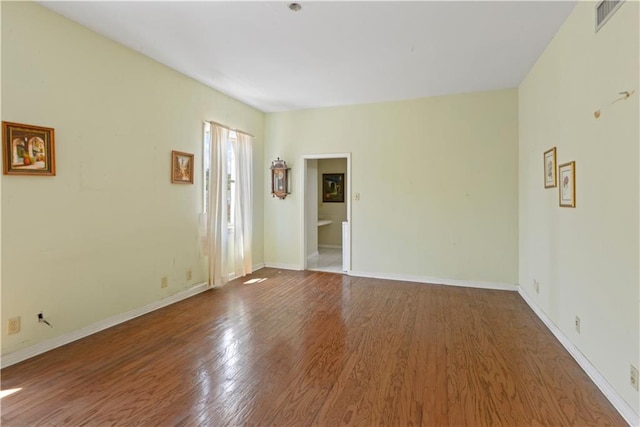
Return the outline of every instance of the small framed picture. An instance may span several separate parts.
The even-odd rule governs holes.
[[[331,202],[344,203],[344,173],[334,173],[330,174],[323,174],[323,185],[322,202]]]
[[[576,192],[575,175],[575,161],[565,163],[559,166],[559,171],[558,173],[560,181],[559,200],[559,205],[562,207],[576,207],[576,197],[575,190]]]
[[[172,183],[189,184],[193,184],[194,174],[194,154],[176,151],[172,151],[172,166],[171,181]]]
[[[544,159],[544,188],[552,188],[557,187],[556,162],[556,146],[545,152],[543,157]]]
[[[55,176],[55,146],[54,129],[45,127],[3,121],[3,174],[8,175],[42,175]]]

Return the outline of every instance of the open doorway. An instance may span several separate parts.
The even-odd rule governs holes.
[[[351,207],[350,203],[351,187],[351,162],[350,153],[326,154],[303,155],[304,168],[302,188],[304,192],[302,225],[303,229],[303,257],[304,269],[341,273],[350,271],[351,263]]]

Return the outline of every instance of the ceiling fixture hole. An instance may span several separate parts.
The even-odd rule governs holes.
[[[301,10],[301,5],[298,3],[290,3],[288,7],[290,7],[288,8],[294,12],[297,12]]]

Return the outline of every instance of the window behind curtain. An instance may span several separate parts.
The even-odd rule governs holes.
[[[235,186],[237,169],[236,162],[232,147],[232,143],[236,141],[236,131],[230,131],[227,143],[227,169],[228,173],[227,178],[227,222],[229,227],[233,227],[234,210],[236,191]],[[210,180],[210,171],[211,165],[210,161],[211,147],[211,134],[210,125],[205,126],[203,154],[204,162],[203,168],[204,172],[203,177],[204,181],[203,186],[203,200],[204,212],[208,211]]]

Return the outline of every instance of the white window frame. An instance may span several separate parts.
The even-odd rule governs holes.
[[[232,143],[236,141],[237,135],[235,131],[230,130],[227,145],[227,152],[228,188],[227,211],[228,214],[227,223],[228,228],[233,228],[233,220],[235,212],[235,206],[236,188],[235,186],[237,170],[237,164],[232,147]],[[210,153],[211,131],[211,125],[204,127],[203,152],[203,212],[207,212],[208,208],[209,192],[210,164]]]

